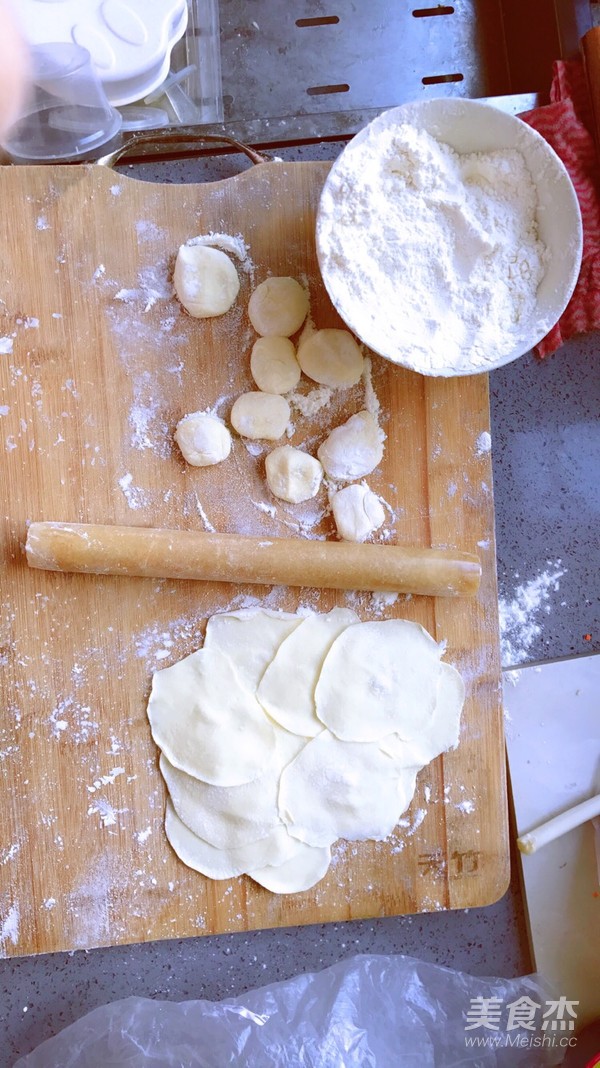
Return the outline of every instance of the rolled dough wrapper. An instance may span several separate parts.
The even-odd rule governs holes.
[[[204,650],[209,654],[215,651],[223,653],[235,662],[236,675],[247,689],[254,693],[266,668],[273,658],[282,641],[302,622],[301,617],[293,614],[257,608],[249,608],[226,613],[215,614],[208,620],[204,645]]]
[[[276,748],[271,762],[255,780],[235,787],[221,787],[207,784],[174,767],[162,752],[159,766],[168,789],[173,806],[181,821],[197,836],[219,849],[236,848],[267,837],[275,826],[281,824],[277,802],[279,779],[283,769],[297,754],[306,740],[276,728]]]
[[[400,763],[409,766],[416,764],[424,766],[442,753],[458,746],[461,716],[465,697],[465,685],[459,673],[453,666],[442,661],[440,665],[435,706],[432,717],[424,723],[416,736],[410,741],[404,741],[397,735],[392,735],[382,741],[381,746]]]
[[[329,847],[313,847],[296,840],[298,848],[288,860],[277,866],[270,865],[259,869],[249,870],[247,873],[249,877],[273,893],[281,894],[302,892],[317,884],[326,874],[331,860],[331,851]]]
[[[305,745],[299,754],[282,772],[279,791],[279,811],[292,836],[310,845],[328,846],[341,837],[349,840],[384,839],[392,832],[401,814],[409,804],[414,790],[417,768],[400,768],[396,761],[376,743],[344,742],[326,730]]]
[[[229,657],[222,652],[201,649],[173,665],[154,673],[148,711],[153,738],[174,766],[194,777],[217,786],[238,786],[256,779],[271,761],[275,748],[275,730],[256,698],[253,689],[248,689],[239,678]]]
[[[430,723],[435,706],[442,648],[420,625],[406,620],[392,619],[388,620],[363,622],[345,630],[334,642],[325,660],[315,691],[316,713],[321,722],[340,738],[347,741],[373,742],[395,732],[405,740],[413,740]]]
[[[359,622],[359,618],[352,610],[337,607],[324,615],[315,614],[306,617],[294,631],[283,641],[261,679],[257,692],[258,699],[274,721],[289,731],[305,737],[313,737],[322,731],[323,725],[316,716],[314,696],[315,688],[325,658],[334,641],[348,626]]]
[[[179,819],[171,802],[167,800],[165,815],[165,831],[170,844],[180,860],[189,867],[212,879],[230,879],[245,873],[249,867],[261,867],[272,864],[276,866],[283,863],[294,852],[294,844],[285,827],[281,825],[273,829],[266,838],[234,849],[217,849],[197,836]]]

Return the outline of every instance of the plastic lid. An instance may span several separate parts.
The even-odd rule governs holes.
[[[120,106],[141,99],[162,83],[168,74],[172,48],[185,32],[188,20],[187,0],[88,0],[84,3],[80,0],[19,0],[19,17],[26,39],[34,46],[59,41],[76,43],[89,51],[110,103]]]

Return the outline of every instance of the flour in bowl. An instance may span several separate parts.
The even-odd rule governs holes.
[[[537,191],[522,153],[516,149],[460,154],[415,125],[404,124],[368,128],[363,139],[348,147],[334,166],[323,193],[319,212],[318,240],[321,269],[333,301],[355,330],[375,351],[427,373],[479,371],[511,351],[528,330],[536,302],[536,292],[544,274],[546,250],[538,235],[536,221]]]

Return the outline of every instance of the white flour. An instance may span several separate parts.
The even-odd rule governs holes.
[[[318,232],[321,267],[335,305],[346,310],[354,329],[375,350],[419,369],[481,369],[513,349],[525,330],[544,271],[545,247],[538,238],[535,218],[537,198],[534,182],[520,151],[510,150],[460,155],[422,130],[407,124],[390,127],[374,124],[360,143],[349,147],[334,166],[321,202]]]
[[[499,615],[501,647],[501,660],[503,668],[510,668],[522,664],[527,658],[530,649],[541,633],[542,627],[539,620],[541,612],[550,612],[549,594],[558,590],[560,577],[565,573],[560,560],[548,563],[548,570],[516,589],[513,600],[509,602],[503,598],[499,598]]]

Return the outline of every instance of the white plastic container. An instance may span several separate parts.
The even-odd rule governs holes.
[[[169,73],[172,49],[185,33],[188,22],[188,0],[63,0],[59,3],[42,0],[19,0],[18,13],[25,36],[32,45],[43,45],[52,42],[73,42],[88,50],[110,103],[116,106],[138,101],[162,84]]]

